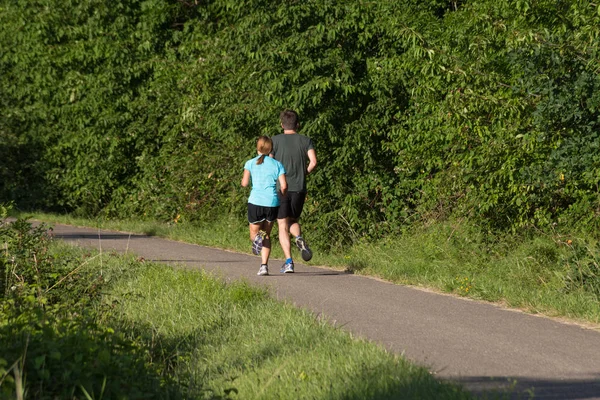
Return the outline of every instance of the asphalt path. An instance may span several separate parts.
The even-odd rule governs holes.
[[[102,250],[135,253],[146,260],[209,271],[229,280],[244,279],[254,284],[266,286],[275,297],[307,309],[357,336],[370,340],[427,368],[438,378],[459,382],[476,396],[486,396],[491,391],[509,391],[508,398],[550,399],[600,399],[600,331],[561,321],[506,309],[499,306],[386,282],[330,269],[296,263],[296,273],[279,274],[280,260],[271,260],[270,275],[262,278],[256,275],[260,261],[257,256],[233,252],[142,235],[54,224],[54,237],[88,247],[94,247]]]

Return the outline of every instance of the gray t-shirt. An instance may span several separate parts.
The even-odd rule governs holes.
[[[295,133],[293,134],[280,134],[272,137],[273,144],[273,148],[271,153],[275,159],[283,164],[286,172],[286,178],[288,186],[288,191],[297,192],[306,191],[306,175],[308,156],[307,154],[310,149],[315,149],[312,140],[306,136]]]

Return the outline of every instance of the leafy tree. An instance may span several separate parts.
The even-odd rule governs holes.
[[[217,1],[52,0],[29,2],[3,0],[1,4],[0,21],[7,28],[0,33],[1,138],[8,144],[2,151],[0,197],[30,207],[55,207],[91,215],[140,216],[170,220],[179,215],[191,220],[234,212],[242,218],[246,193],[237,185],[244,160],[252,156],[257,135],[279,133],[278,114],[284,107],[298,110],[302,118],[302,133],[313,137],[321,164],[310,180],[305,222],[322,234],[324,246],[364,237],[375,238],[420,223],[452,217],[467,218],[494,231],[552,224],[598,228],[600,167],[598,45],[600,18],[598,5],[588,1],[523,0],[405,1],[346,2],[341,0],[268,2],[263,0]]]

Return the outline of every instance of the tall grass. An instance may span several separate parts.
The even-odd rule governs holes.
[[[539,233],[529,236],[510,237],[494,237],[483,234],[475,228],[462,224],[453,225],[449,223],[415,230],[405,235],[376,243],[358,243],[344,252],[329,256],[330,263],[335,266],[348,269],[356,273],[381,277],[392,282],[426,287],[471,298],[499,303],[533,313],[538,313],[596,324],[600,322],[600,272],[597,267],[600,254],[598,242],[588,237],[566,237],[559,235],[546,235]]]

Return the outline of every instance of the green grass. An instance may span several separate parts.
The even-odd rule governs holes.
[[[173,362],[171,373],[186,389],[186,395],[193,397],[228,396],[246,399],[341,399],[396,399],[406,398],[449,399],[470,398],[457,387],[438,382],[425,369],[417,367],[371,343],[352,338],[350,334],[315,318],[312,314],[271,299],[265,292],[241,282],[228,285],[202,272],[174,269],[163,266],[150,265],[120,281],[113,288],[106,300],[127,298],[117,309],[123,328],[141,336],[154,353],[158,349]]]
[[[463,223],[447,223],[426,227],[377,243],[357,241],[354,245],[342,251],[321,252],[316,249],[314,258],[309,264],[349,270],[355,273],[377,277],[396,283],[418,286],[466,297],[498,303],[530,312],[569,319],[581,323],[600,324],[600,244],[591,237],[568,237],[538,233],[534,235],[511,237],[491,237]],[[51,214],[32,214],[34,218],[47,221],[144,233],[199,244],[249,253],[247,227],[236,218],[224,218],[204,224],[143,222],[137,221],[89,220]],[[272,258],[282,258],[279,246],[275,244]],[[310,242],[310,230],[304,233]],[[278,233],[274,230],[274,240]]]

